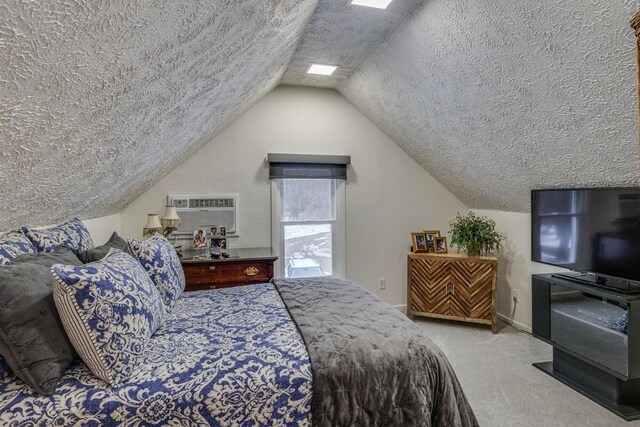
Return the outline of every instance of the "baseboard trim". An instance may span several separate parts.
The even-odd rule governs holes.
[[[530,334],[532,333],[532,330],[530,326],[524,324],[514,320],[500,313],[497,313],[497,317],[501,320],[509,324],[515,328]]]
[[[532,330],[530,326],[524,324],[517,321],[513,320],[506,316],[500,313],[497,313],[497,317],[501,320],[519,330],[531,334]],[[393,305],[392,307],[405,314],[406,314],[407,310],[407,304],[401,305]]]
[[[404,314],[408,313],[407,312],[407,305],[405,304],[401,305],[393,305],[392,307],[398,310]]]

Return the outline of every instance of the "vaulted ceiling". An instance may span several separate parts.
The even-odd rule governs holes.
[[[431,0],[416,15],[360,66],[359,70],[339,88],[340,92],[382,129],[393,140],[469,207],[525,212],[529,210],[531,188],[638,185],[638,109],[636,89],[635,38],[628,22],[637,8],[636,1],[580,0],[512,1],[481,0],[452,2]]]
[[[64,2],[8,0],[0,3],[0,166],[0,230],[20,224],[49,224],[75,214],[87,218],[119,212],[147,188],[198,149],[255,102],[277,85],[316,6],[316,0],[266,1],[262,0],[188,1],[151,0],[138,2],[78,0]]]
[[[302,37],[299,45],[282,78],[282,83],[287,84],[335,88],[350,77],[381,43],[388,39],[395,31],[423,6],[426,0],[393,0],[385,10],[367,7],[352,5],[350,0],[320,0],[316,9]],[[305,73],[312,62],[340,66],[330,78]]]
[[[527,211],[529,189],[536,187],[638,184],[634,41],[628,22],[635,9],[634,2],[552,0],[545,2],[394,0],[386,11],[350,5],[350,0],[214,1],[148,1],[144,2],[75,0],[67,2],[5,0],[0,7],[0,230],[21,224],[49,224],[76,214],[87,218],[118,212],[210,139],[279,83],[335,87],[425,168],[470,207]],[[305,74],[310,62],[324,62],[342,66],[333,77],[312,77]]]

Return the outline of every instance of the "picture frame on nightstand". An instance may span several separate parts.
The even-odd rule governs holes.
[[[226,238],[213,238],[213,236],[210,240],[210,249],[212,252],[215,251],[223,251],[227,249],[227,243]]]
[[[226,237],[226,226],[212,225],[208,227],[210,232],[210,236],[211,238],[215,238]]]
[[[207,250],[207,234],[205,228],[199,228],[193,231],[193,239],[192,241],[194,250]]]

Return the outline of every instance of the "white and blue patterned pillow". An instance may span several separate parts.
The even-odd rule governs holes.
[[[128,240],[129,246],[133,255],[137,259],[147,272],[162,296],[167,312],[171,311],[175,305],[177,300],[183,292],[185,287],[185,276],[178,256],[175,250],[169,241],[161,235],[155,235],[147,240],[141,241],[130,238]]]
[[[10,231],[6,233],[0,234],[0,265],[5,265],[10,263],[19,256],[25,254],[36,253],[37,251],[36,247],[32,244],[28,237],[18,231]]]
[[[54,301],[64,327],[75,349],[92,372],[98,377],[113,386],[123,382],[129,378],[142,356],[148,341],[161,324],[164,313],[164,308],[161,297],[145,271],[137,261],[128,254],[117,249],[111,249],[107,255],[101,260],[81,266],[54,264],[51,270],[55,279],[54,288]]]
[[[93,249],[94,245],[93,241],[89,232],[80,219],[74,218],[68,222],[44,229],[34,229],[23,226],[22,230],[39,252],[51,252],[57,247],[61,245],[73,250],[82,251]]]

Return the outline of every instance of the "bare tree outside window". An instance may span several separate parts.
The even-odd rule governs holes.
[[[286,179],[283,183],[283,221],[325,221],[334,219],[334,210],[332,194],[333,186],[332,180],[318,179]]]

